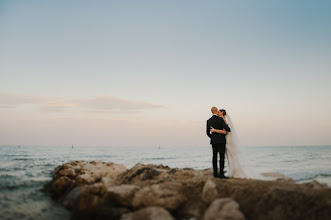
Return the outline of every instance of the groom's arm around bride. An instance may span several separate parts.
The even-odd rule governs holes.
[[[226,124],[223,118],[218,116],[214,114],[208,121],[207,119],[206,133],[207,135],[210,139],[210,144],[217,143],[225,143],[225,136],[227,132],[231,132],[231,131],[230,127]],[[213,128],[219,130],[223,130],[224,132],[225,133],[214,132],[210,132],[211,128]]]

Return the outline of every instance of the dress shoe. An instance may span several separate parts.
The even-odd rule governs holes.
[[[229,177],[222,175],[223,176],[219,176],[218,178],[225,179],[229,179]]]

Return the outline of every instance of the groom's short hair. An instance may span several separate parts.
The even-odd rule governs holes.
[[[212,107],[211,110],[212,113],[214,114],[218,112],[218,108],[216,107]]]

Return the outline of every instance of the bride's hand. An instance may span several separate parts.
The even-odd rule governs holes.
[[[215,130],[211,125],[211,127],[210,131],[213,132],[215,132]]]

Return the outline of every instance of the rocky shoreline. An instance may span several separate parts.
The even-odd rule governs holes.
[[[275,219],[331,219],[331,188],[315,181],[297,185],[293,180],[284,177],[276,180],[268,181],[245,179],[223,179],[213,178],[211,169],[203,170],[196,170],[188,168],[179,169],[161,165],[152,165],[136,164],[132,169],[127,169],[124,165],[108,162],[94,161],[90,162],[82,161],[72,161],[56,168],[52,173],[52,180],[44,185],[44,191],[49,192],[53,199],[59,202],[72,212],[71,219],[106,219],[139,220],[156,219],[160,220],[189,219],[215,220],[220,219],[252,219],[256,220]]]

